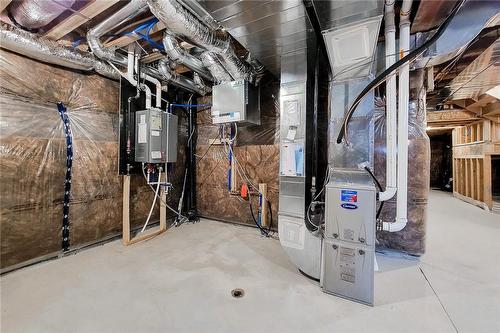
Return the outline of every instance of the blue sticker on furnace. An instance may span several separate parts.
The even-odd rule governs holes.
[[[357,209],[357,205],[353,203],[356,203],[358,198],[358,193],[357,191],[349,190],[341,190],[341,201],[347,203],[343,203],[342,202],[341,207],[345,209]]]
[[[358,193],[357,191],[349,190],[341,190],[341,201],[346,202],[353,203],[357,202],[358,197]]]

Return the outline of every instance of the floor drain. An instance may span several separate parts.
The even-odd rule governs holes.
[[[238,288],[231,290],[231,295],[236,298],[240,298],[244,296],[244,291],[245,290]]]

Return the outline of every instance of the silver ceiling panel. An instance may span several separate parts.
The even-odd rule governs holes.
[[[490,89],[500,84],[500,37],[495,42],[478,57],[456,77],[451,82],[449,88],[450,93],[446,100],[476,99]]]
[[[383,14],[384,4],[384,0],[313,0],[314,7],[317,14],[321,29],[323,31],[334,29],[350,24],[378,16]]]
[[[238,0],[229,0],[219,1],[205,0],[200,2],[215,19],[240,43],[251,52],[253,58],[257,59],[271,72],[277,76],[280,76],[281,60],[282,55],[307,48],[307,37],[314,34],[310,25],[303,5],[302,0],[276,0],[272,1]]]

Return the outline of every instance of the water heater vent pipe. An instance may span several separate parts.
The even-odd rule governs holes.
[[[390,199],[396,194],[397,190],[396,184],[397,178],[396,172],[397,158],[396,154],[397,150],[396,140],[397,132],[396,79],[396,73],[394,73],[386,79],[386,144],[387,148],[386,163],[386,187],[385,191],[379,193],[379,201],[386,201]],[[385,5],[385,54],[386,68],[388,68],[396,62],[396,36],[394,6],[395,0],[386,0]]]
[[[409,62],[400,67],[399,76],[398,113],[398,123],[397,130],[398,134],[397,151],[397,157],[398,161],[397,166],[397,198],[396,221],[392,223],[388,222],[383,222],[382,229],[391,232],[396,232],[404,229],[407,223],[408,170],[408,116],[409,94]],[[404,0],[400,12],[400,37],[399,42],[400,50],[399,55],[401,59],[408,54],[410,46],[410,16],[412,0]]]

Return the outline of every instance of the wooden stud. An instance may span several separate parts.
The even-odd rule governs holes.
[[[130,175],[124,175],[123,194],[123,217],[122,221],[123,225],[122,238],[122,243],[127,246],[143,241],[150,239],[166,231],[167,230],[166,219],[166,190],[162,188],[160,196],[163,200],[160,200],[160,226],[155,230],[148,230],[135,236],[131,239],[130,216]],[[161,179],[166,180],[165,174]]]
[[[470,197],[474,199],[477,199],[476,192],[477,183],[476,182],[476,167],[475,160],[477,159],[469,159],[471,174],[470,173],[471,181],[471,190]]]
[[[267,227],[269,226],[268,221],[268,210],[269,206],[267,202],[267,184],[265,183],[260,183],[259,186],[259,191],[261,194],[261,226],[263,227]]]
[[[464,161],[464,166],[465,174],[464,172],[465,184],[465,188],[464,195],[468,197],[470,197],[470,179],[469,174],[468,159],[463,159]]]
[[[479,202],[481,199],[481,180],[480,159],[478,158],[479,159],[475,159],[476,177],[476,181],[475,179],[476,185],[476,198]]]
[[[458,168],[458,159],[454,158],[454,163],[453,178],[453,182],[454,192],[458,192],[459,185]]]
[[[130,200],[130,175],[125,175],[123,179],[123,205],[122,209],[123,215],[122,220],[123,222],[122,241],[124,245],[128,245],[130,242],[130,206],[129,208]]]
[[[74,13],[55,26],[45,34],[45,37],[50,38],[48,39],[58,40],[88,21],[96,16],[105,10],[116,4],[120,0],[95,0],[83,8],[77,13]]]
[[[483,202],[487,205],[489,209],[492,209],[493,204],[492,193],[492,169],[491,171],[492,164],[491,159],[491,155],[486,155],[483,160],[483,187],[484,185],[483,194]]]
[[[4,11],[7,6],[9,5],[12,0],[0,0],[0,13]]]
[[[166,191],[164,187],[163,186],[160,192],[160,199],[161,197],[160,204],[160,224],[159,228],[161,232],[166,231],[167,227],[166,221],[167,219],[167,210],[166,206],[167,196]],[[167,181],[166,175],[164,173],[162,176],[163,181]],[[165,166],[165,170],[167,170],[166,168]]]

